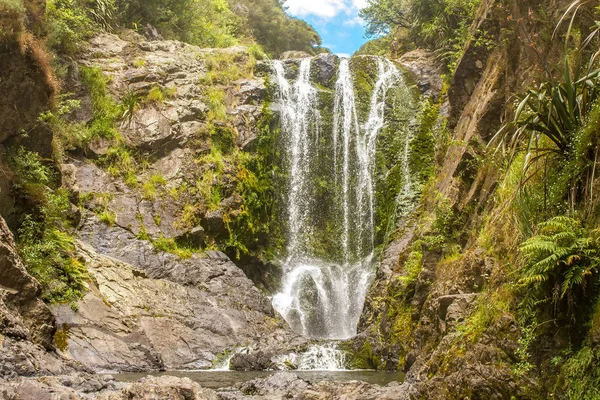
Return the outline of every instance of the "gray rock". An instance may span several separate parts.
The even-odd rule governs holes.
[[[440,63],[434,54],[428,51],[422,49],[418,49],[409,52],[402,55],[398,61],[415,75],[419,88],[424,95],[433,97],[434,100],[440,97],[443,84],[442,77],[442,71]]]
[[[337,67],[339,62],[339,58],[332,54],[323,53],[314,58],[312,62],[314,69],[311,70],[314,81],[323,86],[329,87],[334,82],[332,81],[337,71]]]
[[[271,369],[274,366],[271,360],[274,355],[273,353],[262,351],[256,351],[258,352],[246,353],[238,353],[234,355],[230,361],[230,369],[238,371],[258,371]]]
[[[290,339],[290,332],[279,325],[267,322],[275,316],[269,300],[222,252],[207,252],[204,258],[194,254],[190,259],[182,259],[172,254],[157,252],[149,242],[137,239],[130,233],[118,227],[110,227],[93,220],[87,220],[80,235],[96,249],[82,243],[78,244],[78,250],[84,258],[94,283],[87,295],[77,303],[78,312],[67,305],[54,306],[53,310],[60,325],[70,326],[67,353],[76,360],[98,371],[135,371],[139,370],[209,368],[217,354],[243,343],[257,343],[279,337],[270,345],[287,343]]]
[[[302,51],[287,51],[283,53],[282,53],[280,57],[281,60],[299,59],[312,57],[310,54]]]
[[[219,396],[223,399],[232,400],[261,399],[280,399],[287,398],[291,399],[338,400],[407,400],[418,393],[409,383],[391,383],[385,386],[373,385],[358,381],[321,381],[312,383],[299,378],[296,374],[289,372],[279,372],[269,377],[256,379],[237,385],[237,391],[218,391]]]
[[[250,104],[254,105],[258,103],[264,99],[266,94],[266,88],[263,79],[242,79],[234,82],[239,88],[240,100],[241,104]]]

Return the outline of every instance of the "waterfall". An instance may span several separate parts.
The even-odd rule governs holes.
[[[273,305],[296,332],[310,337],[330,339],[346,339],[355,335],[367,290],[374,274],[372,265],[374,246],[375,214],[374,176],[377,136],[384,124],[385,102],[388,90],[402,81],[402,77],[392,63],[382,58],[376,58],[377,75],[367,104],[368,112],[361,111],[356,94],[351,60],[340,59],[333,94],[333,116],[325,116],[318,111],[323,105],[319,97],[319,88],[311,83],[311,58],[300,61],[295,81],[291,82],[286,76],[286,67],[282,61],[273,61],[279,91],[277,99],[281,112],[282,141],[285,152],[285,169],[288,173],[285,204],[287,211],[287,257],[283,264],[282,290],[273,297]],[[333,122],[324,130],[323,123],[329,117]]]

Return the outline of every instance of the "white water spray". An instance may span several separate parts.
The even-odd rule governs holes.
[[[273,62],[279,87],[279,102],[281,109],[282,133],[287,156],[289,176],[287,198],[288,244],[281,292],[274,296],[273,304],[295,331],[306,336],[330,339],[346,339],[355,335],[367,290],[374,274],[372,266],[374,243],[374,188],[375,150],[378,133],[384,125],[385,100],[388,90],[402,80],[400,74],[390,61],[377,58],[377,78],[372,91],[366,121],[361,124],[357,107],[350,60],[340,59],[334,96],[333,123],[329,138],[324,137],[328,132],[321,132],[318,91],[310,82],[311,59],[302,59],[294,84],[286,79],[284,63],[277,61]],[[327,234],[340,236],[334,238],[341,248],[336,254],[331,254],[327,260],[313,248],[322,240],[314,237],[314,224],[322,219],[325,205],[321,203],[314,181],[323,165],[317,146],[322,146],[319,134],[332,145],[324,151],[332,156],[328,179],[332,186],[328,189],[334,204],[327,217],[335,227]],[[324,354],[328,352],[321,347],[309,354]]]

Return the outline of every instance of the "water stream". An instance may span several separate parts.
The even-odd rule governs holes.
[[[377,137],[384,124],[386,94],[392,86],[402,83],[402,77],[392,63],[382,58],[376,58],[377,75],[370,96],[367,113],[360,113],[351,60],[340,58],[333,95],[333,109],[332,124],[324,125],[327,116],[321,115],[322,103],[318,96],[321,89],[311,82],[311,59],[307,58],[300,62],[295,80],[286,78],[286,64],[275,60],[274,65],[279,91],[277,99],[281,110],[281,124],[288,176],[286,199],[287,231],[287,257],[283,264],[284,275],[281,290],[273,299],[274,307],[297,333],[313,338],[346,339],[355,335],[367,291],[373,276],[375,213],[374,174]],[[331,356],[333,349],[314,349],[315,359],[326,353]],[[335,247],[327,247],[327,243],[335,243]]]

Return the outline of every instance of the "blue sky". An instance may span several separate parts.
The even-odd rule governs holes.
[[[368,40],[364,38],[364,23],[358,16],[359,10],[367,5],[367,0],[287,0],[284,5],[288,7],[288,13],[296,17],[303,19],[313,26],[322,37],[324,46],[329,48],[334,54],[349,56]]]

